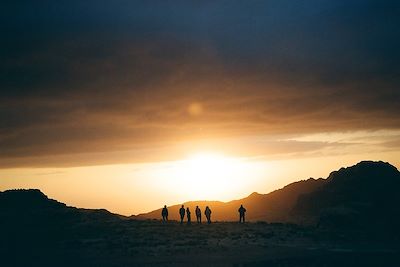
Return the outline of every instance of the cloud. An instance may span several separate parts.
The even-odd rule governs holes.
[[[204,140],[222,140],[262,136],[275,136],[278,143],[282,136],[329,132],[388,129],[400,128],[399,53],[400,38],[398,34],[399,4],[395,1],[348,1],[344,2],[316,1],[297,3],[290,1],[257,1],[251,4],[233,1],[207,2],[203,4],[188,2],[175,3],[163,2],[151,5],[143,2],[75,2],[55,3],[50,1],[44,4],[10,3],[3,11],[2,22],[6,41],[1,43],[0,84],[0,156],[2,165],[63,165],[102,164],[121,161],[158,160],[178,149],[182,142]],[[246,153],[257,154],[255,147],[249,146]],[[286,144],[280,143],[282,152]]]

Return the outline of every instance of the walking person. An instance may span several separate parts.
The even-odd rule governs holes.
[[[185,215],[185,210],[184,205],[182,205],[179,211],[180,217],[181,221],[180,219],[180,224],[183,224],[183,220]]]
[[[164,208],[163,208],[161,213],[162,217],[162,221],[165,222],[169,221],[168,220],[168,210],[166,205],[164,205]]]
[[[187,220],[187,224],[190,225],[191,223],[191,213],[189,209],[189,208],[188,206],[186,210]]]
[[[210,224],[211,224],[211,213],[212,213],[210,208],[207,206],[206,205],[205,214],[205,215],[207,219],[207,223]]]
[[[195,211],[197,222],[199,224],[201,224],[201,211],[199,207],[197,205]]]
[[[238,210],[240,219],[239,217],[239,223],[243,223],[241,222],[245,223],[245,216],[246,210],[243,206],[242,204]]]

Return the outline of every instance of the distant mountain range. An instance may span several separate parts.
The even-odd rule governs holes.
[[[212,201],[193,201],[183,203],[184,207],[189,207],[193,212],[197,205],[200,207],[203,213],[206,206],[210,207],[212,211],[212,219],[219,221],[234,221],[238,220],[238,209],[241,204],[243,204],[247,210],[246,216],[249,221],[271,221],[276,222],[289,221],[290,217],[290,212],[296,203],[299,196],[305,194],[315,191],[324,184],[325,180],[323,179],[314,179],[310,178],[310,179],[293,183],[288,185],[281,189],[272,192],[268,194],[260,194],[255,192],[245,198],[228,202]],[[161,208],[148,213],[136,215],[132,217],[139,219],[159,219],[161,215]],[[168,207],[169,213],[169,219],[178,220],[179,216],[178,210],[181,206],[181,204]]]
[[[186,207],[190,207],[194,215],[194,209],[197,204],[203,211],[207,205],[212,209],[212,221],[238,221],[238,208],[242,203],[246,208],[248,221],[286,222],[312,224],[318,224],[324,226],[335,225],[363,225],[363,222],[368,221],[370,225],[400,225],[400,196],[398,192],[400,184],[400,173],[394,166],[384,162],[363,161],[353,166],[340,169],[331,173],[327,179],[310,179],[292,183],[280,189],[267,194],[253,193],[245,198],[228,202],[210,201],[194,201],[183,203]],[[45,225],[47,220],[67,222],[94,220],[118,220],[126,217],[114,214],[104,210],[93,210],[68,207],[64,204],[47,198],[43,193],[35,189],[29,190],[8,190],[0,193],[0,221],[12,224],[14,220],[19,221],[30,220],[37,217]],[[129,217],[133,219],[161,219],[161,208],[150,212]],[[169,207],[169,219],[177,220],[180,204]]]
[[[400,208],[400,195],[398,191],[400,187],[400,172],[393,166],[386,162],[363,161],[353,166],[340,169],[331,173],[327,179],[310,179],[292,183],[280,189],[267,194],[253,193],[245,198],[228,202],[204,201],[194,201],[182,203],[193,211],[197,204],[203,210],[208,205],[213,211],[212,216],[213,220],[224,221],[233,221],[238,220],[238,207],[242,204],[247,208],[247,217],[249,221],[284,222],[321,224],[326,225],[334,224],[335,225],[356,223],[361,224],[365,220],[383,224],[399,222]],[[132,217],[139,219],[160,219],[161,209]],[[178,219],[178,210],[181,205],[169,206],[170,219]]]

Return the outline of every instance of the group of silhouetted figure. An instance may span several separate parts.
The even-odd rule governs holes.
[[[185,210],[185,208],[183,204],[179,210],[180,220],[180,224],[183,224],[186,213],[187,220],[187,224],[191,224],[191,212],[188,206]],[[246,209],[241,205],[238,210],[239,216],[239,220],[240,224],[245,222],[245,217]],[[200,224],[202,223],[202,216],[201,209],[197,205],[195,211],[197,223]],[[209,224],[211,224],[211,216],[212,212],[210,208],[206,206],[204,213],[206,217],[208,225]],[[166,205],[165,205],[161,213],[163,222],[167,222],[168,220],[168,209]]]

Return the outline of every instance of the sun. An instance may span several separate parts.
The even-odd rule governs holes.
[[[239,156],[228,155],[221,152],[199,152],[190,154],[186,157],[180,160],[160,162],[151,164],[145,164],[135,173],[143,178],[136,182],[136,185],[144,188],[151,188],[155,198],[161,199],[168,204],[169,199],[175,199],[180,201],[201,200],[214,200],[227,201],[244,197],[255,191],[260,190],[259,185],[266,181],[266,163],[255,158]],[[169,204],[176,204],[172,202]]]
[[[242,158],[229,157],[219,153],[202,152],[194,154],[183,160],[177,162],[172,170],[170,182],[174,183],[176,187],[187,194],[188,199],[201,199],[214,200],[229,199],[241,192],[245,190],[251,180],[246,178],[253,173],[253,169],[251,165],[246,159]]]

